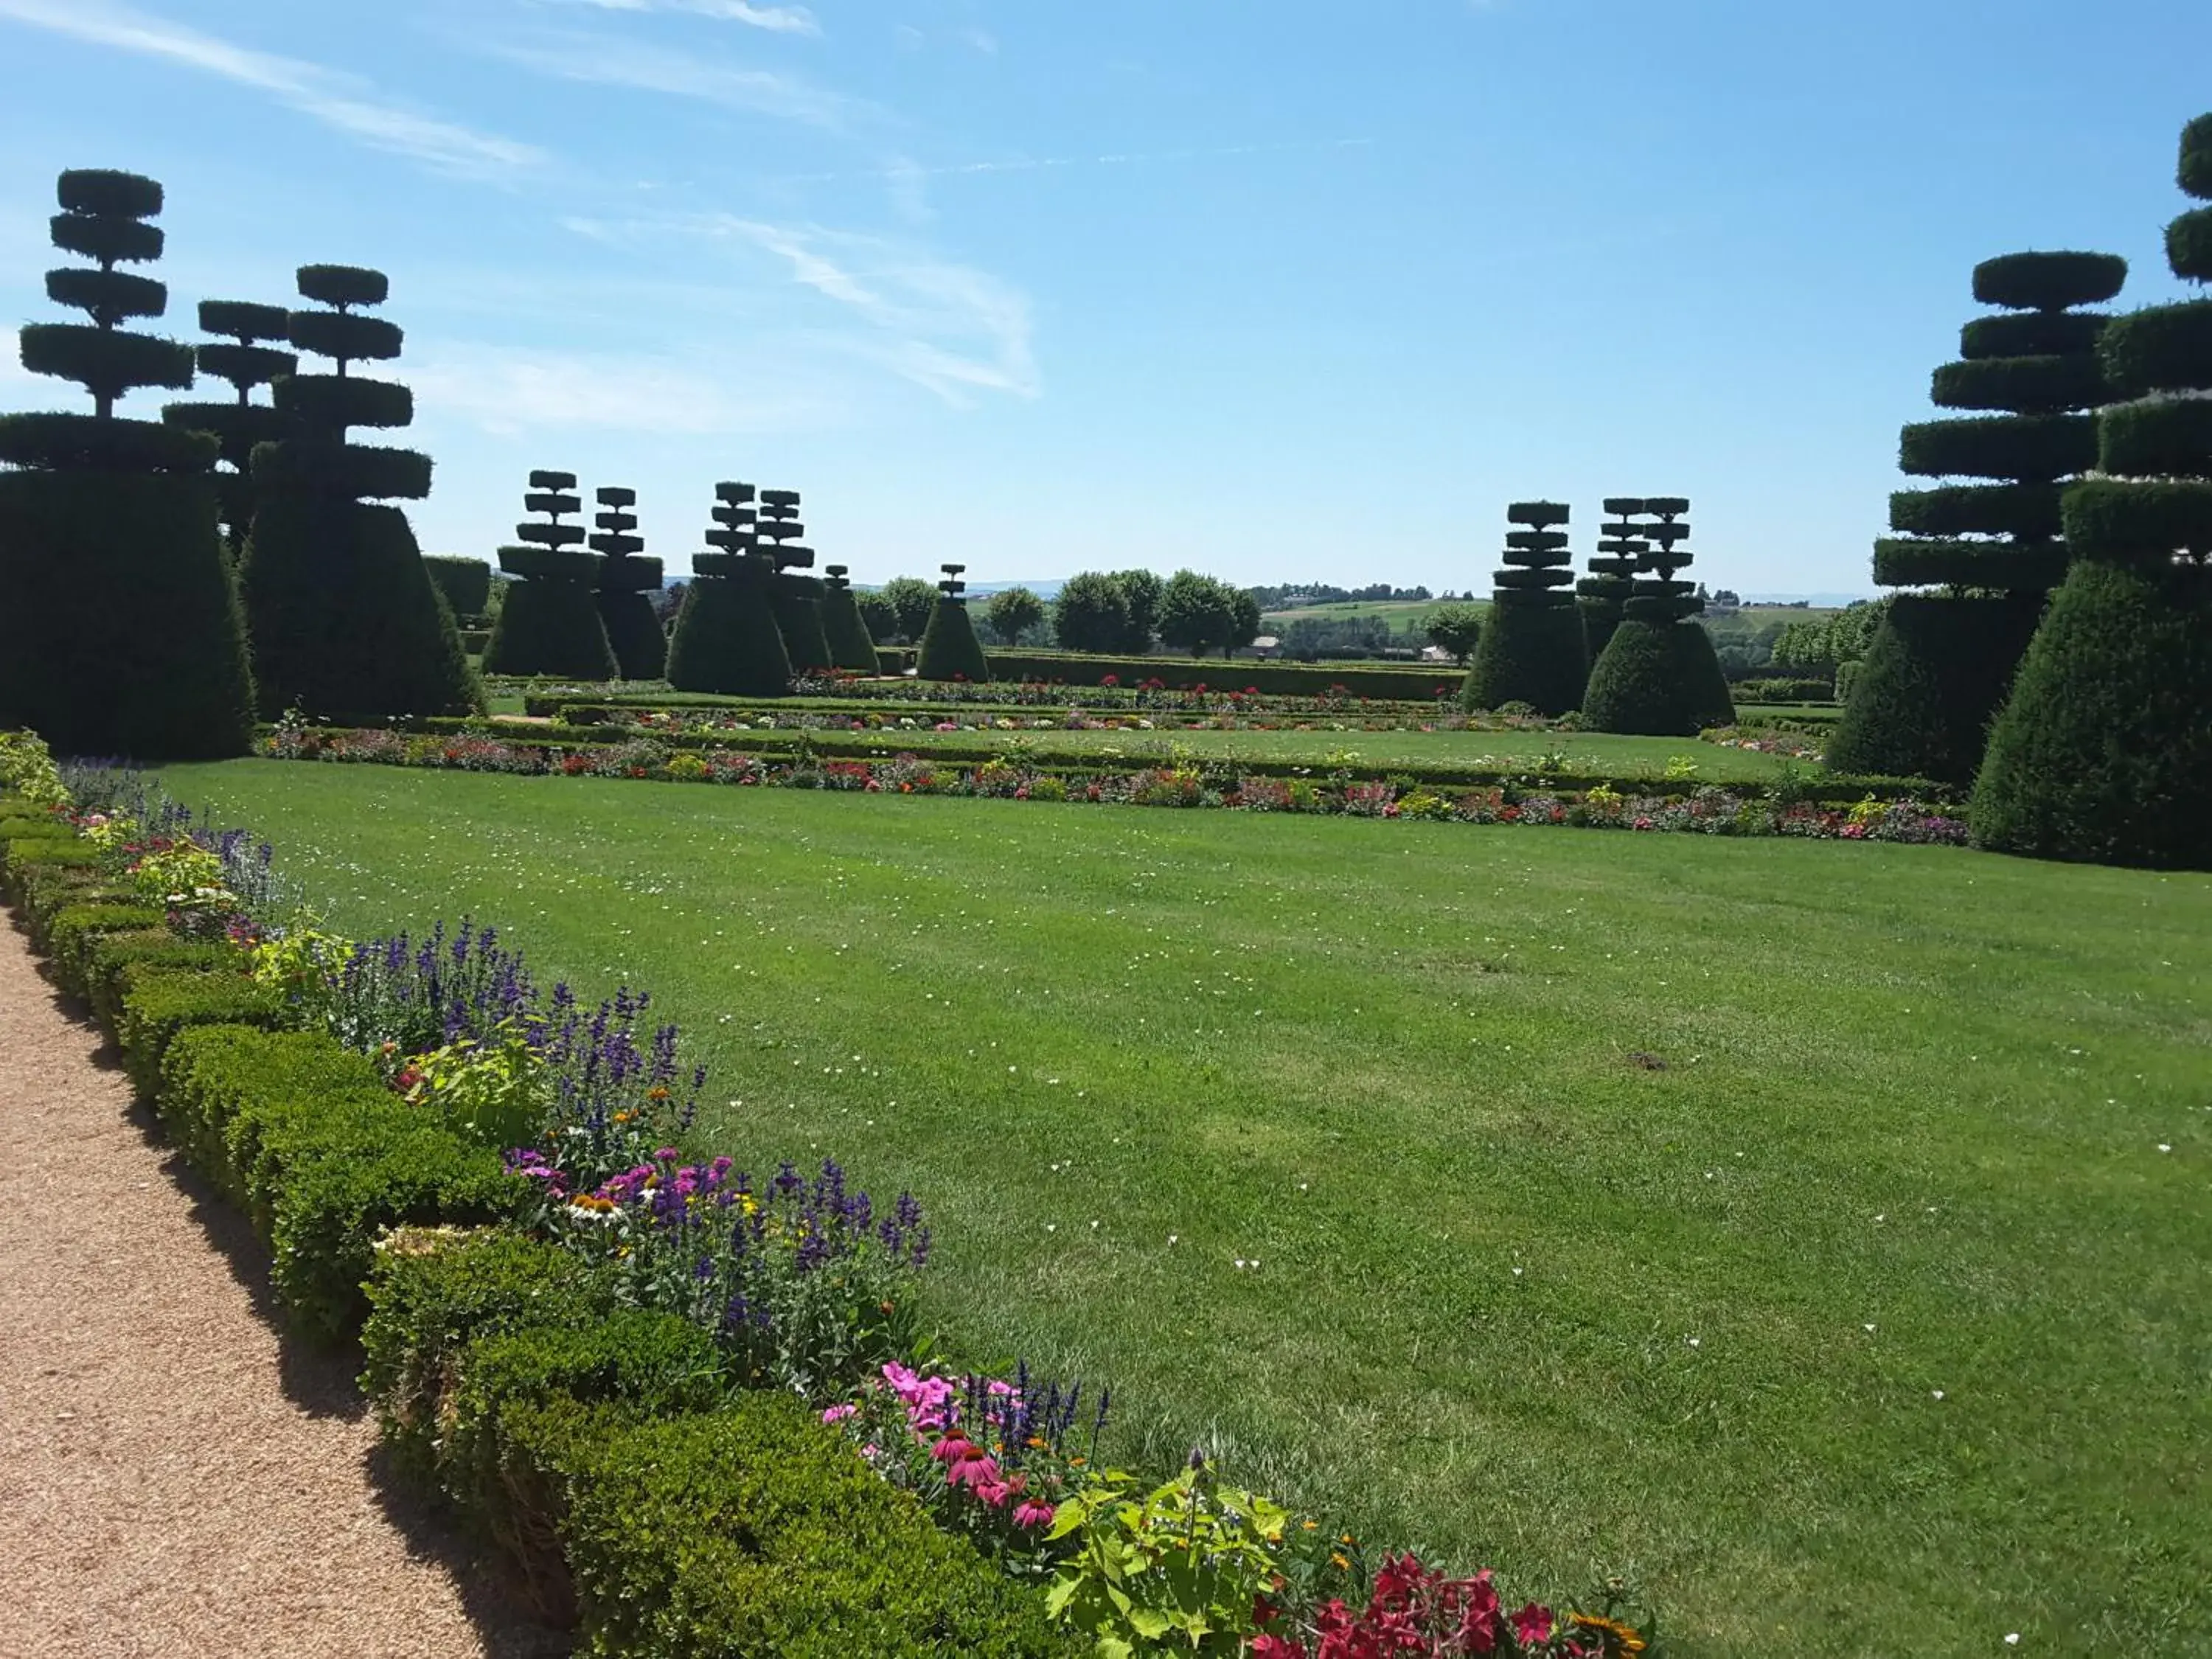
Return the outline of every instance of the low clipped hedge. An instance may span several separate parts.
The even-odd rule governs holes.
[[[164,908],[131,902],[88,902],[69,905],[58,912],[46,927],[44,949],[50,958],[57,983],[66,992],[82,998],[88,996],[93,949],[105,935],[161,927],[167,914]]]
[[[123,996],[140,972],[237,973],[240,963],[238,953],[227,944],[185,940],[162,925],[145,927],[101,933],[88,941],[83,973],[84,994],[100,1025],[112,1031],[119,1029]]]
[[[127,969],[118,1002],[118,1017],[112,1032],[123,1055],[125,1068],[143,1101],[157,1097],[166,1051],[181,1032],[199,1025],[243,1024],[272,1028],[281,1024],[284,1010],[273,996],[240,976],[210,974],[147,964]]]

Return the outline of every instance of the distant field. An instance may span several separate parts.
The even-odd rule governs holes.
[[[1436,611],[1446,604],[1463,603],[1460,601],[1426,601],[1383,602],[1372,601],[1330,604],[1263,613],[1263,622],[1277,629],[1299,620],[1341,621],[1374,617],[1382,618],[1395,632],[1419,634]]]

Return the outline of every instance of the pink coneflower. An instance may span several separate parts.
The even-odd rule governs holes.
[[[1017,1528],[1024,1529],[1039,1528],[1050,1526],[1055,1515],[1054,1505],[1031,1499],[1024,1503],[1014,1510],[1012,1520]]]

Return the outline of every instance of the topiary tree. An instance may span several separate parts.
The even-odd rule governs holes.
[[[1569,522],[1570,508],[1562,503],[1516,502],[1507,508],[1508,523],[1522,527],[1508,532],[1504,568],[1496,571],[1489,622],[1482,629],[1459,698],[1464,708],[1490,709],[1514,702],[1526,702],[1547,715],[1559,715],[1582,705],[1587,668],[1581,621],[1569,586],[1573,582],[1566,534],[1554,527]]]
[[[196,430],[115,416],[115,403],[135,388],[191,386],[194,367],[190,347],[118,327],[128,319],[163,315],[167,295],[163,283],[114,267],[159,258],[164,234],[149,222],[163,206],[160,184],[131,173],[87,169],[60,173],[51,235],[55,246],[94,263],[47,272],[46,290],[54,301],[87,313],[89,323],[24,325],[18,344],[25,369],[77,382],[93,397],[95,412],[0,415],[0,725],[33,727],[59,752],[177,760],[244,753],[251,744],[253,696],[241,621],[217,526],[216,441]]]
[[[945,576],[939,585],[939,595],[924,632],[917,658],[916,676],[922,680],[988,682],[992,677],[988,660],[969,617],[962,574],[965,565],[949,563],[940,566]]]
[[[660,560],[641,556],[644,543],[635,533],[635,489],[608,486],[595,492],[600,510],[593,518],[597,532],[587,544],[603,557],[598,580],[598,607],[623,679],[653,680],[663,677],[668,640],[648,595],[662,588],[664,574]]]
[[[704,538],[714,551],[693,556],[693,580],[688,584],[670,643],[666,668],[668,681],[679,690],[778,697],[789,692],[793,672],[769,599],[774,563],[757,551],[756,491],[751,484],[726,482],[715,485],[714,526]]]
[[[2094,457],[2094,407],[2105,395],[2095,347],[2109,318],[2075,308],[2113,298],[2125,281],[2126,262],[2109,254],[2059,252],[2017,253],[1983,262],[1972,275],[1976,299],[2007,311],[1964,325],[1960,360],[1935,370],[1931,396],[1938,407],[1991,412],[1905,427],[1899,459],[1907,472],[1997,480],[1893,494],[1891,526],[1910,534],[1875,543],[1875,578],[1887,585],[1943,590],[1897,596],[1856,674],[1827,757],[1839,769],[1970,782],[1980,761],[1989,723],[2002,703],[2050,591],[2063,576],[2068,561],[2058,516],[2063,477],[2085,470]]]
[[[226,551],[234,562],[243,553],[254,512],[250,459],[254,447],[284,436],[286,418],[277,409],[252,403],[252,390],[297,372],[297,355],[264,343],[289,338],[289,313],[282,307],[242,301],[203,301],[198,313],[201,331],[225,338],[195,349],[198,372],[229,382],[235,396],[230,403],[201,402],[171,404],[161,413],[167,425],[213,434],[218,441],[220,459],[230,470],[216,474],[219,518],[223,528]]]
[[[2140,310],[2110,322],[2100,340],[2101,366],[2112,392],[2136,401],[2110,404],[2097,417],[2096,477],[2065,490],[2060,520],[2073,561],[2022,660],[2008,701],[1994,725],[1972,801],[1974,836],[1988,848],[2041,856],[2166,867],[2212,869],[2212,300]],[[2212,216],[2203,208],[2181,215],[2166,235],[2170,268],[2186,282],[2212,282]],[[2187,194],[2212,202],[2212,114],[2184,129],[2178,181]]]
[[[792,490],[761,491],[757,534],[762,551],[771,562],[770,603],[794,674],[818,672],[833,666],[833,654],[824,630],[820,607],[822,585],[817,580],[795,574],[813,565],[813,550],[797,544],[805,529],[798,519],[800,494]]]
[[[1635,520],[1644,515],[1646,503],[1637,498],[1607,498],[1602,507],[1612,520],[1601,526],[1601,537],[1589,566],[1591,575],[1576,584],[1588,658],[1594,665],[1621,621],[1626,603],[1633,592],[1633,580],[1649,550],[1649,544],[1638,534]]]
[[[524,507],[544,519],[517,524],[518,543],[497,550],[501,569],[515,580],[509,585],[483,653],[483,667],[486,673],[603,681],[616,678],[621,671],[602,617],[599,596],[605,560],[579,546],[587,537],[582,526],[561,522],[583,507],[574,473],[538,469],[530,473]]]
[[[481,626],[490,603],[490,568],[485,561],[459,556],[425,555],[423,563],[434,585],[445,599],[458,623],[465,627]]]
[[[296,273],[301,296],[328,308],[291,313],[288,337],[301,350],[336,360],[335,374],[283,376],[275,383],[276,406],[289,418],[286,436],[252,452],[256,517],[240,572],[265,714],[297,708],[322,717],[371,722],[398,715],[462,715],[481,708],[481,689],[465,656],[452,614],[433,585],[404,510],[377,501],[424,499],[431,488],[431,459],[417,452],[349,443],[348,428],[401,428],[412,422],[412,396],[404,385],[349,375],[353,362],[397,359],[403,331],[387,320],[360,314],[356,307],[383,304],[389,289],[383,272],[351,266],[307,265]]]
[[[1735,716],[1728,685],[1708,632],[1692,619],[1704,610],[1694,583],[1678,578],[1692,557],[1680,544],[1689,535],[1686,498],[1643,499],[1632,538],[1646,544],[1621,617],[1598,661],[1591,666],[1583,711],[1586,725],[1597,731],[1648,735],[1690,736],[1706,727],[1732,724]]]
[[[872,677],[880,674],[881,667],[872,637],[848,579],[848,566],[835,564],[825,567],[824,591],[819,609],[834,667]]]

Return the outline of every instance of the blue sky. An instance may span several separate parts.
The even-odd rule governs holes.
[[[1975,260],[2021,247],[2087,246],[2130,258],[2127,306],[2173,296],[2160,253],[2179,125],[2212,104],[2212,5],[2106,0],[2094,10],[2041,0],[1127,0],[1080,6],[1054,1],[351,0],[0,0],[0,331],[41,317],[52,174],[65,166],[123,166],[168,186],[170,331],[189,337],[200,297],[286,301],[301,262],[361,262],[388,270],[419,416],[409,441],[437,458],[437,489],[413,514],[425,550],[487,556],[509,534],[526,469],[550,465],[638,489],[648,548],[683,568],[721,477],[803,489],[812,544],[866,581],[963,559],[975,580],[1051,577],[1098,565],[1194,566],[1229,578],[1487,586],[1509,499],[1569,500],[1583,556],[1606,493],[1690,495],[1700,577],[1756,592],[1867,591],[1902,422],[1924,416],[1929,370],[1954,353]],[[0,407],[56,407],[67,388],[24,376],[0,338]]]

